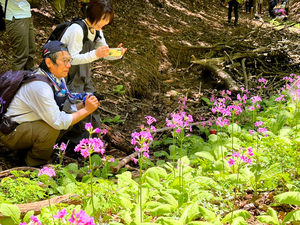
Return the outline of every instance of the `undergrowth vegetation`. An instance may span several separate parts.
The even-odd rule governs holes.
[[[258,94],[254,96],[246,90],[234,97],[229,91],[223,91],[222,96],[213,96],[209,99],[202,99],[210,106],[215,117],[208,120],[193,117],[185,112],[186,99],[180,99],[180,108],[166,119],[166,123],[172,132],[172,137],[165,136],[160,140],[153,140],[153,135],[156,131],[155,125],[156,119],[150,116],[146,117],[147,124],[141,126],[141,131],[132,133],[132,142],[139,157],[131,159],[139,165],[139,177],[134,179],[129,171],[123,169],[114,177],[109,167],[117,165],[118,161],[109,157],[101,158],[105,151],[101,138],[106,132],[87,124],[86,128],[90,133],[90,138],[83,140],[75,149],[86,159],[86,167],[80,168],[72,163],[66,166],[56,165],[52,168],[44,167],[41,171],[29,172],[13,172],[14,178],[2,178],[0,189],[0,211],[5,217],[0,221],[2,225],[11,224],[109,224],[113,225],[156,224],[194,225],[201,224],[247,224],[252,215],[247,211],[238,207],[236,202],[249,191],[255,197],[266,191],[276,191],[273,201],[265,212],[255,218],[259,223],[270,224],[288,224],[294,221],[300,221],[300,179],[299,155],[300,127],[300,86],[299,77],[293,74],[289,77],[284,78],[286,85],[281,91],[267,99],[263,98],[267,84],[266,79],[259,79]],[[49,199],[49,207],[44,207],[37,216],[31,210],[22,218],[17,204],[37,201],[43,199]],[[51,204],[50,199],[56,196],[70,193],[70,197],[75,199],[81,204]],[[283,219],[278,219],[278,212],[272,207],[281,204],[292,204],[294,210],[287,213]],[[161,159],[154,165],[149,159],[151,145],[155,156]],[[60,157],[64,156],[65,144],[55,146],[60,152]],[[91,138],[94,133],[100,134],[98,138]],[[191,133],[197,126],[198,132]],[[157,146],[163,150],[156,150]]]

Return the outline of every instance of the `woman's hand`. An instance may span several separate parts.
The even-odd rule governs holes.
[[[97,49],[96,50],[96,56],[99,58],[107,57],[109,54],[109,47],[107,46],[102,46]]]
[[[125,53],[127,50],[127,48],[123,48],[122,45],[122,44],[121,42],[118,46],[119,49],[120,47],[122,51],[122,55],[119,57],[122,57]]]

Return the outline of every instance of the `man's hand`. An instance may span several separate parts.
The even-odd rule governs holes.
[[[89,112],[93,112],[100,106],[100,102],[98,100],[95,96],[92,96],[88,95],[85,102],[85,109]]]

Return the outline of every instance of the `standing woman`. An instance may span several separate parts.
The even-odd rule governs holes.
[[[10,44],[13,49],[12,64],[12,71],[22,70],[26,70],[33,69],[34,65],[35,49],[35,37],[32,19],[31,16],[30,4],[25,0],[10,0],[7,2],[6,17],[5,15],[6,25],[6,32],[10,39]],[[0,3],[4,6],[6,0],[0,0]]]
[[[84,42],[84,32],[81,26],[76,23],[72,24],[66,31],[60,41],[67,44],[72,60],[72,67],[70,68],[69,75],[67,78],[68,87],[71,92],[84,93],[82,92],[92,93],[95,91],[90,72],[90,66],[93,61],[103,58],[109,60],[121,59],[127,49],[122,48],[122,43],[117,46],[122,49],[122,55],[119,57],[109,57],[109,48],[104,37],[102,30],[103,27],[111,23],[114,17],[114,10],[112,4],[107,0],[91,0],[87,9],[87,18],[83,20],[88,29],[88,40]],[[76,143],[87,136],[88,134],[84,127],[87,122],[91,122],[94,128],[100,127],[100,116],[98,110],[86,118],[84,122],[76,124],[69,133],[67,138],[72,142]]]

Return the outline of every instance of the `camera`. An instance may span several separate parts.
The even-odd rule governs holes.
[[[105,100],[106,100],[106,96],[102,94],[96,93],[98,92],[93,92],[93,96],[95,96],[96,97],[98,101]]]

